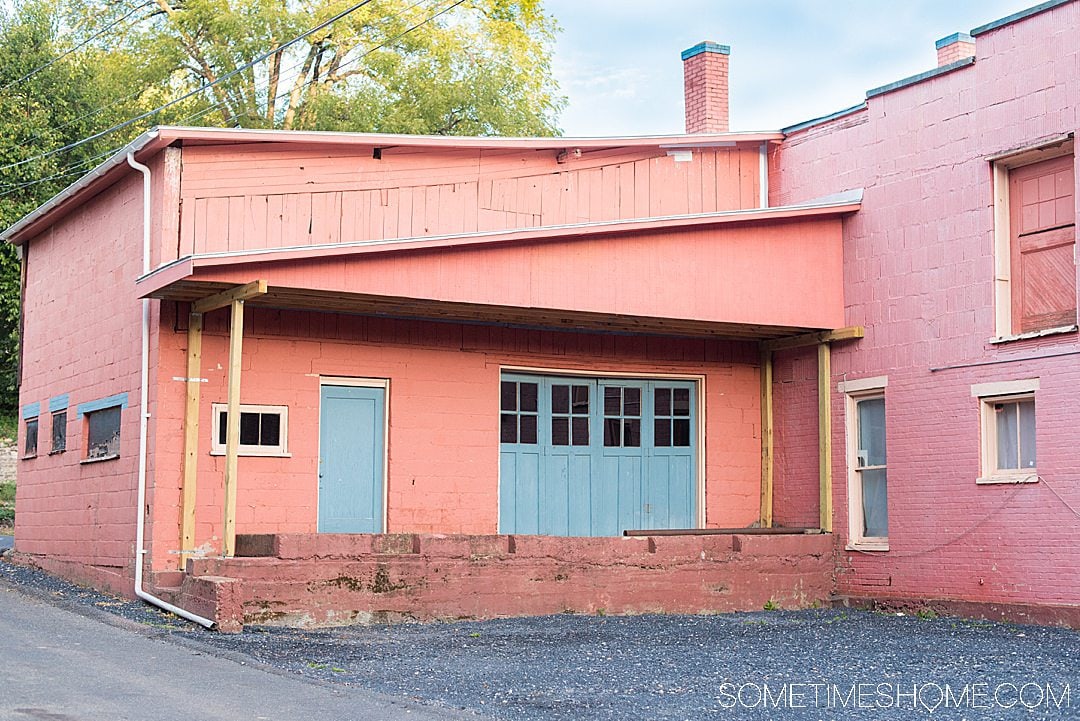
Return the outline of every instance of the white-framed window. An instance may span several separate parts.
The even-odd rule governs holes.
[[[1077,229],[1075,202],[1073,138],[1069,135],[991,158],[994,189],[995,226],[995,342],[1073,331],[1077,329],[1076,282],[1076,249]]]
[[[847,455],[849,514],[849,548],[861,550],[888,551],[888,506],[886,413],[885,390],[888,380],[883,377],[843,382],[839,389],[846,394]]]
[[[972,395],[978,399],[980,406],[981,468],[977,483],[986,484],[1038,482],[1036,436],[1036,392],[1039,386],[1038,378],[1018,381],[972,385]]]
[[[240,434],[238,454],[248,456],[288,456],[288,407],[281,405],[262,405],[240,404]],[[212,455],[224,455],[226,451],[227,425],[227,404],[215,402],[212,406]]]

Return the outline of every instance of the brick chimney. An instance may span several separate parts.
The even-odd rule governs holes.
[[[971,35],[964,33],[955,33],[951,35],[936,41],[937,59],[937,65],[940,67],[975,55],[975,42]]]
[[[705,40],[681,53],[684,66],[684,92],[686,127],[686,133],[720,133],[729,131],[729,47]]]

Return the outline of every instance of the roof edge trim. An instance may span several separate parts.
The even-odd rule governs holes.
[[[955,71],[971,65],[975,63],[975,56],[963,58],[957,61],[875,88],[866,91],[866,99],[870,99]]]
[[[780,129],[786,135],[816,126],[866,109],[867,105],[865,101],[850,107],[822,116],[791,125]]]
[[[1069,3],[1075,0],[1048,0],[1048,1],[1025,9],[991,22],[979,26],[971,30],[969,34],[975,37],[1027,18]]]
[[[0,233],[0,242],[9,242],[15,245],[21,245],[23,241],[19,236],[45,217],[97,182],[115,168],[126,164],[127,154],[140,152],[160,137],[157,128],[145,132],[112,155],[92,170],[61,191],[43,204]]]

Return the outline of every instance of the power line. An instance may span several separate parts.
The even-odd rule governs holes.
[[[433,15],[421,23],[398,35],[374,47],[370,48],[364,53],[343,63],[340,67],[350,64],[377,50],[423,24],[432,20],[439,15]],[[227,105],[227,101],[217,101],[211,105],[196,112],[180,121],[181,125],[204,116]],[[418,0],[411,5],[403,9],[394,15],[394,19],[400,18],[410,11],[430,0]],[[304,61],[300,61],[281,71],[281,75],[285,76],[304,65]],[[292,91],[287,90],[272,97],[267,97],[267,104],[289,96]],[[223,119],[223,124],[227,125],[239,119],[240,115],[234,114]],[[433,3],[434,7],[447,0],[436,0]],[[389,22],[391,18],[383,19],[383,24]],[[447,8],[444,12],[453,8]],[[461,3],[457,2],[454,6]]]
[[[144,93],[146,89],[140,89],[50,129],[55,132],[96,116],[122,103],[135,98]],[[203,117],[226,105],[226,101],[217,101],[211,105],[201,109],[179,121],[178,125],[184,125]],[[392,17],[399,18],[429,0],[418,0]],[[401,37],[401,34],[370,49],[364,55],[379,49],[389,43]],[[284,70],[282,74],[286,74],[301,67],[304,62],[297,62]],[[42,138],[42,132],[26,140],[26,145]],[[236,114],[223,119],[223,124],[227,124],[238,119]],[[276,101],[288,95],[288,91],[267,99]],[[362,58],[362,56],[345,61],[341,67],[351,64]],[[461,3],[456,3],[450,9]],[[434,16],[424,22],[429,22]]]
[[[5,197],[28,187],[86,172],[80,169],[93,164],[100,159],[110,157],[121,148],[117,147],[65,168],[61,171],[40,179],[6,187],[0,186],[0,197]],[[457,0],[452,4],[431,15],[402,32],[371,47],[361,54],[342,63],[341,67],[351,64],[397,40],[436,18],[462,4],[465,0]],[[218,102],[191,115],[184,119],[181,124],[197,119],[221,107],[224,103]],[[399,17],[429,0],[418,0],[414,4],[397,13],[394,17]],[[83,117],[100,112],[119,101],[113,103]],[[272,98],[275,100],[290,94],[286,92]],[[225,122],[235,120],[238,116],[230,116]],[[295,69],[302,63],[298,63],[287,70]]]
[[[12,81],[0,88],[0,92],[4,92],[16,85],[29,79],[83,47],[126,20],[133,14],[151,4],[152,3],[148,1],[139,6],[135,7],[123,16],[100,30],[98,32],[49,61],[39,66],[16,80]]]
[[[466,0],[455,0],[452,4],[431,15],[391,38],[386,39],[355,57],[348,59],[339,65],[338,69],[345,67],[361,60],[372,53],[385,47],[462,4]],[[292,90],[281,93],[267,100],[268,106],[271,101],[275,102],[290,95]],[[410,10],[415,8],[427,0],[417,0],[419,1],[401,11],[396,17],[400,17]],[[234,114],[223,120],[227,124],[239,119],[239,115]],[[215,108],[222,106],[223,102],[214,104]],[[437,6],[442,0],[438,0],[432,5]],[[289,69],[294,69],[300,65],[298,64]]]
[[[112,156],[124,146],[119,146],[67,167],[52,175],[18,184],[0,187],[0,198],[8,196],[26,188],[50,181],[85,173],[84,167],[97,164],[99,160]]]
[[[71,150],[132,125],[182,101],[221,83],[249,69],[278,52],[292,46],[370,3],[373,0],[362,0],[345,10],[277,47],[262,54],[253,60],[231,71],[213,82],[207,83],[172,100],[156,108],[80,140],[17,162],[0,166],[0,170],[6,170]],[[465,0],[458,0],[459,4]]]

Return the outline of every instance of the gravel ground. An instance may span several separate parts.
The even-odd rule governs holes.
[[[842,610],[780,611],[704,616],[587,617],[574,615],[384,627],[353,627],[316,631],[258,628],[233,636],[210,633],[138,603],[126,602],[61,582],[45,574],[0,563],[0,578],[74,603],[100,609],[155,628],[178,642],[201,644],[233,658],[246,658],[292,673],[475,712],[506,721],[741,719],[875,720],[920,718],[1006,721],[1013,719],[1080,719],[1080,633],[1068,630],[957,619],[888,615]]]

